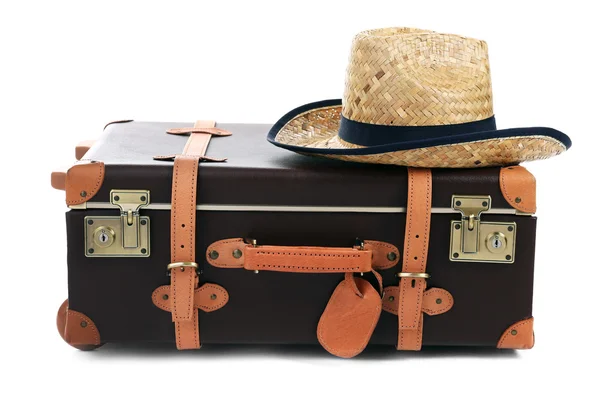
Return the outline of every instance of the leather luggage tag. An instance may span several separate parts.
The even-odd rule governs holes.
[[[331,354],[344,358],[351,358],[361,353],[367,345],[372,335],[380,316],[382,307],[382,299],[377,290],[366,280],[359,278],[355,278],[352,274],[348,273],[343,281],[337,286],[322,315],[318,325],[317,334],[320,344]]]

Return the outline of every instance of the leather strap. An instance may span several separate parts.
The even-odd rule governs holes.
[[[206,151],[212,134],[208,132],[191,133],[182,154],[175,156],[172,189],[171,236],[171,262],[195,262],[196,193],[199,161]],[[195,290],[198,285],[198,276],[194,267],[179,267],[171,269],[171,279],[170,292],[172,317],[175,327],[176,344],[178,349],[196,349],[201,347],[200,342],[198,318],[198,311],[194,304]],[[211,128],[215,126],[215,121],[197,121],[194,128]]]
[[[245,257],[244,268],[248,270],[257,270],[305,273],[315,273],[368,272],[372,271],[371,264],[372,252],[368,250],[361,250],[353,248],[272,246],[261,246],[255,247],[247,245],[244,252]]]
[[[402,272],[413,273],[424,273],[426,268],[430,228],[432,189],[432,175],[430,169],[408,168],[408,193],[403,264]],[[423,295],[426,288],[425,278],[402,277],[399,284],[400,292],[398,298],[398,317],[399,325],[397,350],[420,350],[422,345],[423,303]]]
[[[217,241],[208,246],[206,253],[206,260],[212,266],[222,268],[244,268],[250,270],[265,270],[289,272],[369,272],[373,269],[387,269],[396,265],[399,260],[399,252],[397,248],[389,243],[365,240],[363,250],[358,246],[351,248],[280,246],[262,246],[253,247],[240,238],[233,238]]]

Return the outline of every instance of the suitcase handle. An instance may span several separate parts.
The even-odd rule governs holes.
[[[273,271],[303,273],[359,273],[372,272],[374,264],[382,269],[390,268],[398,263],[398,248],[387,243],[371,241],[365,241],[362,246],[344,248],[340,247],[281,246],[265,245],[258,245],[254,240],[246,241],[240,238],[233,238],[218,241],[210,245],[206,252],[206,260],[210,265],[220,268],[241,268],[257,272],[262,271]]]

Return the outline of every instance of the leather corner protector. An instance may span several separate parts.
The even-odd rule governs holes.
[[[513,324],[503,333],[498,342],[497,348],[506,349],[531,349],[534,345],[535,340],[533,328],[534,317],[530,317]]]
[[[64,191],[66,187],[66,177],[67,173],[64,171],[55,171],[51,173],[51,184],[52,188],[59,190],[63,190]]]
[[[131,122],[135,121],[132,119],[128,119],[130,120],[120,120],[112,121],[106,124],[103,129],[104,130],[110,125],[112,124],[123,123]]]
[[[73,310],[70,310],[68,306],[68,300],[66,300],[59,309],[57,317],[57,327],[60,335],[66,343],[80,350],[92,350],[101,346],[100,334],[96,326],[92,320],[84,314]]]
[[[94,145],[95,141],[93,140],[84,140],[86,141],[82,141],[77,144],[75,150],[75,154],[76,160],[81,160],[93,145]]]
[[[447,290],[440,288],[430,288],[424,292],[422,311],[428,315],[431,316],[442,314],[450,310],[453,306],[454,302],[453,297]],[[397,299],[399,295],[399,286],[389,286],[384,288],[383,301],[383,310],[389,313],[396,315],[398,314],[398,303]]]
[[[244,250],[247,245],[242,238],[235,238],[233,239],[226,239],[215,242],[208,246],[206,253],[206,259],[209,264],[215,267],[224,268],[243,268],[245,260],[245,254]]]
[[[195,289],[194,298],[194,306],[206,312],[216,311],[226,305],[229,299],[229,295],[226,289],[219,285],[210,283],[206,283],[200,287]],[[152,295],[153,304],[164,311],[171,312],[170,285],[164,285],[155,289]]]
[[[401,255],[397,247],[388,243],[379,241],[365,240],[364,243],[364,248],[367,250],[371,250],[373,255],[372,262],[374,268],[377,269],[382,270],[391,268],[397,265],[400,259]]]
[[[65,187],[66,193],[66,201],[67,205],[75,205],[82,204],[93,198],[101,187],[104,179],[105,171],[104,163],[99,161],[91,161],[87,162],[81,162],[74,165],[67,171]]]
[[[510,205],[517,210],[526,213],[535,213],[536,209],[536,181],[534,176],[525,168],[521,166],[505,167],[500,169],[500,186],[503,196]]]

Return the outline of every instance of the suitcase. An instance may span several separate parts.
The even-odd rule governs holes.
[[[328,351],[343,358],[357,355],[368,344],[405,350],[417,350],[424,346],[482,346],[504,348],[532,348],[533,344],[532,292],[536,225],[535,210],[535,178],[521,165],[502,168],[415,170],[393,166],[359,164],[302,156],[274,147],[265,140],[269,124],[217,124],[216,128],[188,128],[193,124],[120,121],[107,125],[100,140],[77,147],[79,161],[66,172],[52,174],[52,186],[66,191],[68,300],[60,307],[56,323],[64,341],[84,351],[109,342],[171,342],[179,348],[198,348],[202,344],[320,344]],[[196,172],[185,174],[174,168],[174,155],[181,154],[190,136],[198,133],[213,139],[200,143],[206,151]],[[429,173],[430,185],[427,193],[411,184],[414,174]],[[405,270],[421,256],[411,253],[408,235],[422,254],[423,270]],[[422,231],[413,220],[413,214],[421,212],[428,223]],[[174,254],[184,251],[195,259],[177,259]],[[178,184],[179,195],[171,193]]]

